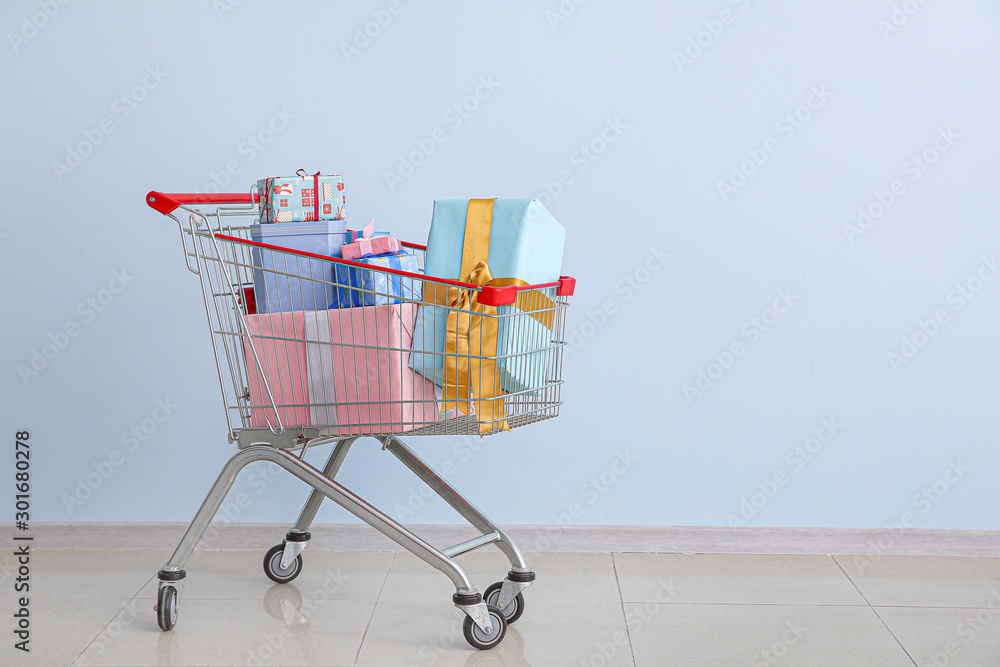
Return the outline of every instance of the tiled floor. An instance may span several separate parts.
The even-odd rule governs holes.
[[[628,553],[537,553],[528,555],[539,581],[525,591],[526,611],[496,650],[473,652],[461,634],[461,613],[452,606],[449,580],[405,552],[306,550],[304,571],[293,584],[274,585],[262,574],[262,551],[198,551],[190,561],[177,628],[165,634],[158,630],[154,617],[155,573],[169,554],[158,550],[49,550],[33,552],[30,655],[14,650],[9,638],[15,601],[8,570],[1,571],[0,630],[9,637],[0,648],[0,665],[344,665],[400,667],[442,665],[629,666],[709,667],[713,666],[868,667],[996,667],[1000,660],[1000,558],[708,555]],[[496,550],[474,552],[459,558],[480,589],[502,578],[509,565]]]

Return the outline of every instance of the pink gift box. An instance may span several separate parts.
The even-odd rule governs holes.
[[[333,431],[341,435],[397,433],[420,427],[439,419],[433,383],[409,369],[409,358],[417,307],[413,302],[396,304],[316,311],[307,314],[306,329],[310,394],[313,400],[312,423],[317,426],[334,426]]]
[[[250,397],[249,405],[262,406],[251,409],[251,424],[255,428],[278,427],[278,423],[253,352],[254,348],[276,405],[283,426],[305,426],[310,424],[309,396],[306,378],[307,366],[304,311],[288,311],[268,314],[253,314],[246,316],[250,339],[244,338],[244,350],[247,368]],[[279,407],[283,405],[294,404],[294,407]]]
[[[402,247],[400,241],[394,237],[390,236],[378,236],[367,239],[363,239],[353,243],[344,245],[342,249],[344,259],[358,259],[368,255],[379,255],[398,252]]]
[[[372,256],[398,252],[403,248],[399,240],[389,235],[374,236],[374,220],[361,231],[362,236],[353,242],[342,246],[342,255],[344,259],[359,259],[368,255]]]

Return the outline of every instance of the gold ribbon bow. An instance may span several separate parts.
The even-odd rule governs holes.
[[[448,314],[445,353],[442,412],[455,407],[470,415],[473,404],[481,435],[494,429],[510,430],[506,420],[496,356],[499,327],[496,307],[479,303],[477,291],[452,287],[448,289],[447,304],[451,309]],[[487,263],[480,260],[463,282],[486,286],[495,286]]]

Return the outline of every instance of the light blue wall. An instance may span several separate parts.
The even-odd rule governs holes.
[[[545,524],[579,503],[575,524],[725,525],[741,517],[756,526],[884,526],[904,520],[919,527],[998,528],[1000,278],[989,265],[1000,253],[1000,91],[1000,6],[991,1],[701,2],[412,2],[314,3],[220,2],[33,2],[2,3],[2,218],[2,438],[31,428],[35,521],[180,521],[189,519],[230,452],[197,280],[184,269],[175,227],[142,203],[147,190],[203,191],[229,162],[239,172],[226,189],[244,190],[258,177],[315,169],[346,175],[350,219],[423,240],[434,198],[541,196],[568,231],[564,271],[580,280],[571,315],[563,415],[558,419],[485,440],[423,439],[414,445],[434,463],[454,462],[453,480],[504,524]],[[418,487],[373,443],[358,448],[342,478],[395,514]],[[306,490],[261,468],[249,468],[237,489],[248,506],[230,513],[241,521],[291,521]],[[445,138],[412,174],[390,187],[385,176],[440,127]],[[145,442],[122,443],[122,434],[155,416],[158,399],[176,405]],[[66,344],[36,377],[18,374],[51,337]],[[414,501],[413,522],[454,522],[443,505]],[[66,504],[101,468],[109,475],[80,504]],[[881,196],[888,211],[855,229],[859,207],[878,209]],[[98,144],[66,172],[67,146]],[[718,186],[742,166],[752,174],[725,193]],[[481,98],[464,118],[449,110],[478,91]],[[377,34],[351,54],[343,49],[366,30]],[[904,336],[920,345],[901,363]],[[271,141],[256,151],[245,141],[254,134]],[[2,468],[13,471],[12,447],[4,447]],[[319,520],[349,520],[331,506]],[[911,161],[927,150],[926,171]],[[85,303],[103,297],[100,313]]]

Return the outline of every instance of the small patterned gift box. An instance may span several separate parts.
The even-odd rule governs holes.
[[[258,180],[257,185],[260,197],[260,220],[261,224],[333,220],[344,220],[346,215],[343,177],[335,175],[309,175],[303,170],[299,170],[298,175],[293,177],[277,177]]]

